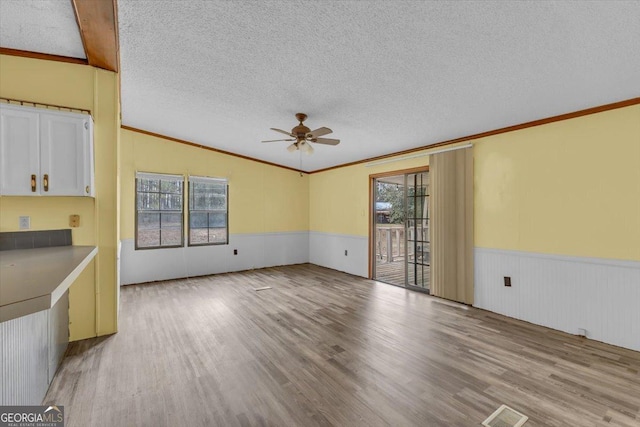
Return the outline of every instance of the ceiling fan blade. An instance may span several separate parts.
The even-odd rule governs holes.
[[[263,143],[273,142],[288,141],[295,141],[295,139],[280,139],[276,140],[266,140],[260,141]]]
[[[287,150],[290,152],[296,151],[298,148],[296,144],[294,143],[287,147]]]
[[[338,139],[324,138],[314,138],[312,141],[312,142],[321,144],[334,145],[338,145],[340,142],[340,140]]]
[[[315,138],[332,133],[332,130],[326,127],[322,127],[308,133],[306,138]]]
[[[275,128],[270,128],[271,130],[293,137],[295,137],[296,136],[290,133],[290,132]]]

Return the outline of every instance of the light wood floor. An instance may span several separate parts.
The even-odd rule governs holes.
[[[44,403],[64,405],[68,426],[239,426],[243,425],[306,426],[324,425],[347,426],[477,426],[503,402],[531,417],[526,426],[640,426],[640,353],[590,341],[407,290],[310,265],[300,265],[126,287],[121,290],[120,332],[116,335],[72,343]],[[272,286],[271,290],[256,292],[252,288]]]

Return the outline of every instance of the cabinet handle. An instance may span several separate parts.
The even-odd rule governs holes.
[[[49,176],[48,174],[44,174],[43,181],[43,187],[45,192],[48,192],[49,188]]]
[[[37,175],[33,174],[31,176],[31,191],[34,192],[36,191],[36,176]]]
[[[86,186],[86,187],[85,189],[87,194],[91,193],[90,192],[90,186]]]

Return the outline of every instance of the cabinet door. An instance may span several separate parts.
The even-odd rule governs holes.
[[[40,117],[41,175],[40,179],[41,189],[41,194],[59,196],[83,196],[91,182],[86,182],[85,164],[88,158],[89,144],[89,117],[70,116],[58,114],[41,113]]]
[[[37,113],[15,109],[5,106],[0,106],[0,195],[38,195],[40,190],[39,173],[39,162],[38,123],[39,117]],[[32,175],[34,175],[34,186],[32,187]]]

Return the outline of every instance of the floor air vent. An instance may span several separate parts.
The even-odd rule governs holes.
[[[528,419],[528,417],[520,413],[505,405],[502,405],[490,416],[482,423],[483,426],[490,427],[519,427],[524,425]]]

